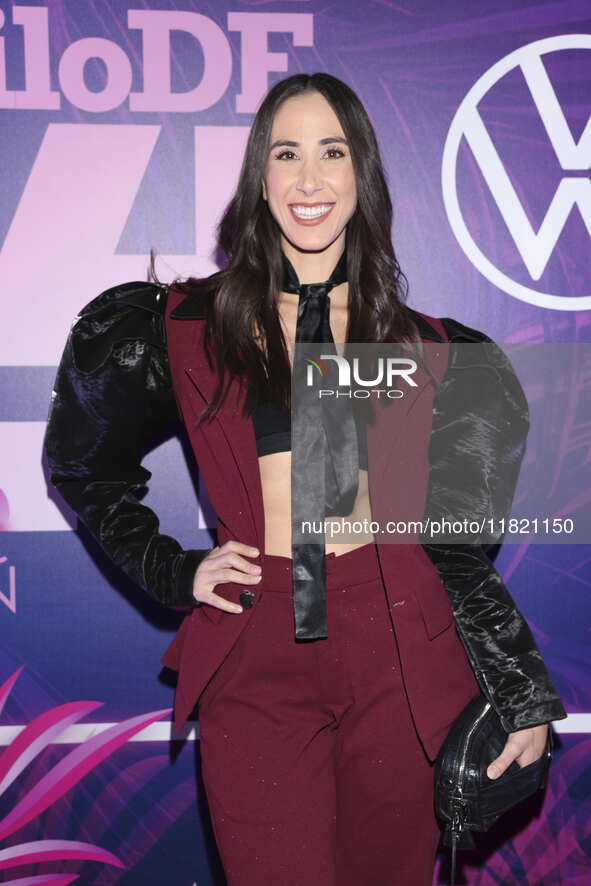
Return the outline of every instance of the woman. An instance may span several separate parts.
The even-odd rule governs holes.
[[[439,832],[433,808],[433,760],[452,721],[481,689],[499,713],[510,737],[490,776],[501,773],[515,758],[522,767],[541,756],[549,721],[566,716],[526,624],[480,545],[381,544],[372,537],[322,545],[293,545],[293,480],[313,497],[309,471],[293,472],[288,406],[292,357],[287,342],[489,342],[489,338],[454,321],[425,317],[402,304],[402,277],[390,241],[392,210],[373,129],[357,96],[338,79],[320,73],[289,77],[270,89],[253,122],[236,193],[220,224],[220,239],[229,267],[205,280],[172,285],[132,283],[110,289],[84,308],[73,327],[58,373],[46,440],[52,480],[115,562],[161,603],[192,606],[163,662],[179,671],[174,718],[179,728],[198,700],[203,774],[216,838],[229,884],[430,885]],[[348,492],[353,516],[369,512],[372,472],[392,495],[429,503],[426,472],[408,470],[413,458],[423,467],[441,410],[453,411],[454,363],[440,344],[431,360],[424,348],[423,375],[383,462],[369,427],[359,438],[350,473],[351,441],[327,440],[338,493]],[[218,519],[218,545],[212,551],[183,550],[173,538],[159,534],[157,516],[131,493],[151,476],[140,464],[145,440],[180,413]],[[517,469],[523,453],[528,411],[510,367],[489,352],[491,366],[477,366],[475,380],[507,384],[517,437],[487,453],[487,470],[508,462]],[[458,422],[465,437],[481,431],[482,409],[474,402]],[[479,488],[473,504],[500,516],[499,498],[491,505]],[[468,452],[458,438],[446,450]],[[316,423],[297,432],[319,434]]]

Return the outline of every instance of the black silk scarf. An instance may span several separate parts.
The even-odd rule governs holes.
[[[292,580],[296,640],[311,640],[327,637],[324,521],[326,517],[347,515],[351,513],[358,491],[359,462],[356,426],[350,400],[347,396],[319,398],[318,385],[310,384],[310,359],[337,353],[329,322],[330,308],[329,290],[347,280],[347,258],[345,249],[327,282],[300,285],[296,270],[282,251],[284,292],[299,294],[297,325],[293,354],[292,386],[291,495],[292,555]],[[322,378],[322,389],[338,389],[338,373],[336,363],[332,360],[320,360],[326,373]],[[315,542],[302,541],[302,535],[309,537],[309,530],[302,530],[305,525],[312,525]]]

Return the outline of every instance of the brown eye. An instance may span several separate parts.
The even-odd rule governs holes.
[[[334,147],[335,148],[329,148],[326,153],[327,154],[332,154],[337,156],[337,158],[344,157],[345,155],[344,151],[338,148]]]

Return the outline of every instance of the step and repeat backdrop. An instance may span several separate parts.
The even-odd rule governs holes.
[[[591,850],[591,533],[568,534],[591,500],[591,7],[582,0],[528,3],[513,0],[380,2],[281,0],[264,3],[188,0],[54,0],[0,3],[0,686],[0,870],[5,882],[204,886],[224,884],[199,777],[198,721],[178,736],[170,722],[175,675],[158,664],[183,615],[158,605],[117,571],[48,485],[42,442],[55,372],[71,322],[81,307],[110,285],[147,278],[150,249],[156,250],[159,279],[210,274],[218,268],[214,228],[235,187],[248,131],[261,98],[275,81],[294,72],[327,71],[349,83],[365,103],[379,138],[395,209],[393,242],[409,283],[409,305],[432,315],[453,317],[511,346],[517,367],[520,348],[536,344],[546,356],[523,372],[533,419],[519,496],[537,504],[536,517],[559,521],[554,536],[528,529],[503,544],[494,562],[530,625],[570,717],[556,724],[556,751],[547,790],[480,840],[477,850],[461,857],[466,884],[583,884],[589,882]],[[213,547],[215,518],[181,432],[156,444],[143,463],[153,474],[145,501],[157,510],[163,530],[190,547]],[[446,882],[450,868],[442,850],[433,883]]]

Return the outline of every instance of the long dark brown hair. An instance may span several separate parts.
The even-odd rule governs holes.
[[[205,345],[211,367],[216,365],[219,379],[211,401],[200,417],[200,421],[215,415],[224,401],[232,377],[248,384],[244,412],[251,414],[257,390],[264,389],[266,396],[290,408],[291,369],[277,305],[282,279],[280,229],[261,194],[274,117],[280,105],[289,98],[314,91],[323,95],[335,112],[348,142],[356,181],[357,204],[346,230],[348,293],[348,342],[363,343],[414,342],[420,348],[418,331],[405,304],[409,284],[398,263],[391,241],[393,210],[375,133],[361,101],[348,85],[327,73],[293,75],[276,83],[267,94],[254,118],[244,156],[237,188],[217,228],[218,241],[228,260],[226,268],[205,279],[190,278],[176,287],[187,293],[211,290],[206,312]]]

